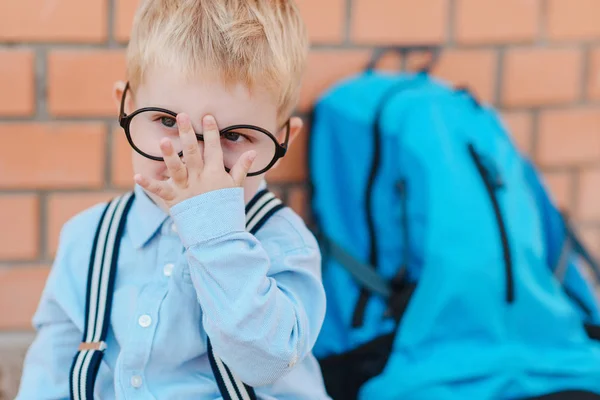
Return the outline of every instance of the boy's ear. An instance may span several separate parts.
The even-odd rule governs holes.
[[[126,82],[122,81],[116,81],[113,87],[113,100],[116,107],[118,113],[120,110],[121,103],[126,84]],[[125,111],[128,115],[131,111],[131,94],[129,90],[129,91],[126,101],[125,107]]]
[[[301,132],[304,125],[302,119],[298,117],[291,117],[289,123],[289,128],[288,151],[291,144],[294,140]],[[278,138],[280,143],[285,140],[285,136],[287,125],[279,131]],[[279,159],[271,169],[274,169],[278,167],[282,160],[283,159]]]

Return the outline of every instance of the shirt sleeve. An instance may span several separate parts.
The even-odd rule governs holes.
[[[286,373],[311,352],[322,325],[325,312],[325,295],[320,276],[320,252],[314,238],[296,216],[297,220],[276,215],[260,231],[262,242],[245,230],[245,215],[242,188],[235,188],[210,192],[185,201],[173,207],[171,212],[184,245],[192,279],[203,314],[203,324],[216,353],[242,381],[252,386],[271,384]]]
[[[70,398],[69,379],[70,368],[82,336],[81,330],[73,320],[74,313],[83,313],[84,306],[78,298],[80,294],[74,288],[75,277],[69,273],[69,266],[72,262],[75,248],[75,239],[81,236],[75,230],[62,228],[57,254],[44,288],[39,304],[32,321],[37,334],[26,353],[17,400],[43,399],[66,399]]]

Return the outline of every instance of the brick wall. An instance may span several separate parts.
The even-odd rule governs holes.
[[[132,175],[123,134],[115,126],[116,113],[110,97],[113,81],[123,78],[125,46],[136,0],[1,0],[0,5],[0,387],[7,399],[14,394],[20,357],[30,335],[30,320],[56,249],[59,228],[73,214],[130,187]],[[322,90],[343,76],[359,71],[368,59],[372,46],[399,43],[445,43],[446,49],[434,74],[460,84],[468,84],[480,98],[501,108],[521,149],[531,155],[543,170],[558,201],[574,215],[587,242],[596,251],[600,250],[600,31],[600,0],[298,0],[314,43],[299,111],[303,113]],[[305,208],[303,155],[305,144],[299,139],[281,167],[268,177],[283,197],[302,214]]]

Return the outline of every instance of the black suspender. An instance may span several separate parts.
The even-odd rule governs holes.
[[[82,342],[73,360],[70,375],[70,392],[72,400],[93,400],[94,384],[106,345],[106,338],[109,324],[120,243],[127,215],[134,198],[133,193],[128,193],[110,201],[104,210],[97,228],[92,248],[88,273],[86,304],[86,315]],[[256,395],[253,388],[243,383],[222,361],[214,352],[211,341],[207,339],[209,360],[221,394],[224,400],[256,400]],[[269,190],[262,190],[246,205],[246,229],[254,235],[266,222],[270,217],[284,206]]]
[[[121,238],[127,215],[134,198],[133,193],[129,193],[112,200],[105,208],[96,231],[89,265],[83,338],[72,364],[70,376],[70,386],[71,400],[93,399],[94,384],[106,344],[105,342],[109,325],[116,269]]]
[[[207,339],[208,352],[210,363],[222,396],[224,400],[255,400],[257,399],[254,389],[240,381],[220,359],[214,352],[210,339]],[[273,193],[263,190],[254,197],[246,207],[246,230],[254,235],[274,213],[284,207],[281,201],[275,197]]]

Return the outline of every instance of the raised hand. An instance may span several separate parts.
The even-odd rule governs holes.
[[[182,113],[177,116],[177,123],[180,138],[183,149],[183,161],[177,154],[170,139],[164,138],[160,143],[161,151],[170,176],[168,180],[162,181],[136,174],[134,178],[135,182],[148,191],[156,195],[165,201],[166,205],[170,207],[192,197],[216,190],[242,186],[256,155],[256,151],[248,151],[242,155],[228,173],[225,169],[219,131],[214,117],[208,115],[203,118],[203,130],[204,150],[202,155],[196,134],[187,115]]]

